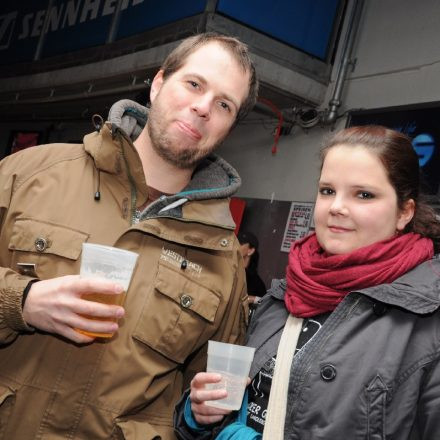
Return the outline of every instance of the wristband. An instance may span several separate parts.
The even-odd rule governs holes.
[[[33,283],[40,281],[39,279],[33,279],[29,281],[29,282],[26,286],[23,292],[22,301],[21,305],[23,310],[25,303],[26,300]]]

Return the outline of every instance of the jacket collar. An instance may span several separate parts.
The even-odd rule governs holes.
[[[219,224],[229,229],[234,229],[235,225],[229,210],[224,208],[224,204],[212,203],[212,199],[228,199],[237,191],[241,184],[241,179],[236,170],[226,161],[215,154],[211,154],[200,163],[194,172],[191,181],[181,192],[168,196],[164,196],[147,207],[143,212],[139,213],[139,221],[146,217],[159,216],[185,218],[211,224]],[[98,170],[114,174],[119,174],[125,169],[127,164],[131,178],[135,183],[138,197],[137,205],[142,206],[148,198],[148,191],[141,162],[133,143],[134,139],[140,134],[147,120],[148,110],[135,102],[128,100],[122,100],[113,105],[109,113],[109,121],[102,125],[101,129],[85,136],[84,143],[86,152],[91,155]],[[195,200],[205,202],[201,205],[192,205],[186,203]]]
[[[414,313],[421,314],[431,313],[438,309],[440,305],[440,255],[436,255],[433,259],[427,261],[421,264],[389,284],[384,284],[360,290],[358,292],[380,302],[393,306],[397,306]]]

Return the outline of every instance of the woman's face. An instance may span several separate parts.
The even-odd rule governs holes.
[[[337,145],[329,150],[324,160],[319,183],[314,216],[317,239],[324,250],[331,254],[344,254],[379,241],[391,238],[398,231],[402,231],[411,219],[414,213],[414,203],[412,199],[407,202],[403,210],[398,209],[396,192],[389,181],[384,166],[377,156],[361,145],[355,146]]]

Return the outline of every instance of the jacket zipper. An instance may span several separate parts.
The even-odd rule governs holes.
[[[136,224],[136,209],[137,197],[136,186],[133,178],[130,171],[125,155],[123,144],[121,138],[119,140],[121,149],[121,153],[125,163],[127,175],[130,187],[131,199],[131,205],[130,212],[131,210],[130,221],[130,225]],[[120,136],[124,137],[118,128],[117,132]]]

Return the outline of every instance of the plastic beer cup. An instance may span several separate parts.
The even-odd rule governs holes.
[[[242,402],[252,361],[254,356],[255,348],[213,341],[208,341],[208,354],[207,371],[217,373],[223,377],[219,383],[207,384],[207,389],[226,389],[228,394],[226,398],[204,402],[209,406],[226,409],[235,410],[240,409]]]
[[[83,243],[81,261],[80,276],[84,278],[102,278],[116,282],[124,287],[124,291],[120,294],[103,294],[90,292],[82,295],[82,298],[87,300],[92,301],[115,305],[123,305],[130,282],[133,271],[138,257],[137,253],[113,247],[89,243]],[[76,329],[79,333],[94,337],[109,338],[114,335],[111,333],[97,333]],[[109,320],[109,318],[100,318],[84,315],[87,319],[100,320]]]

